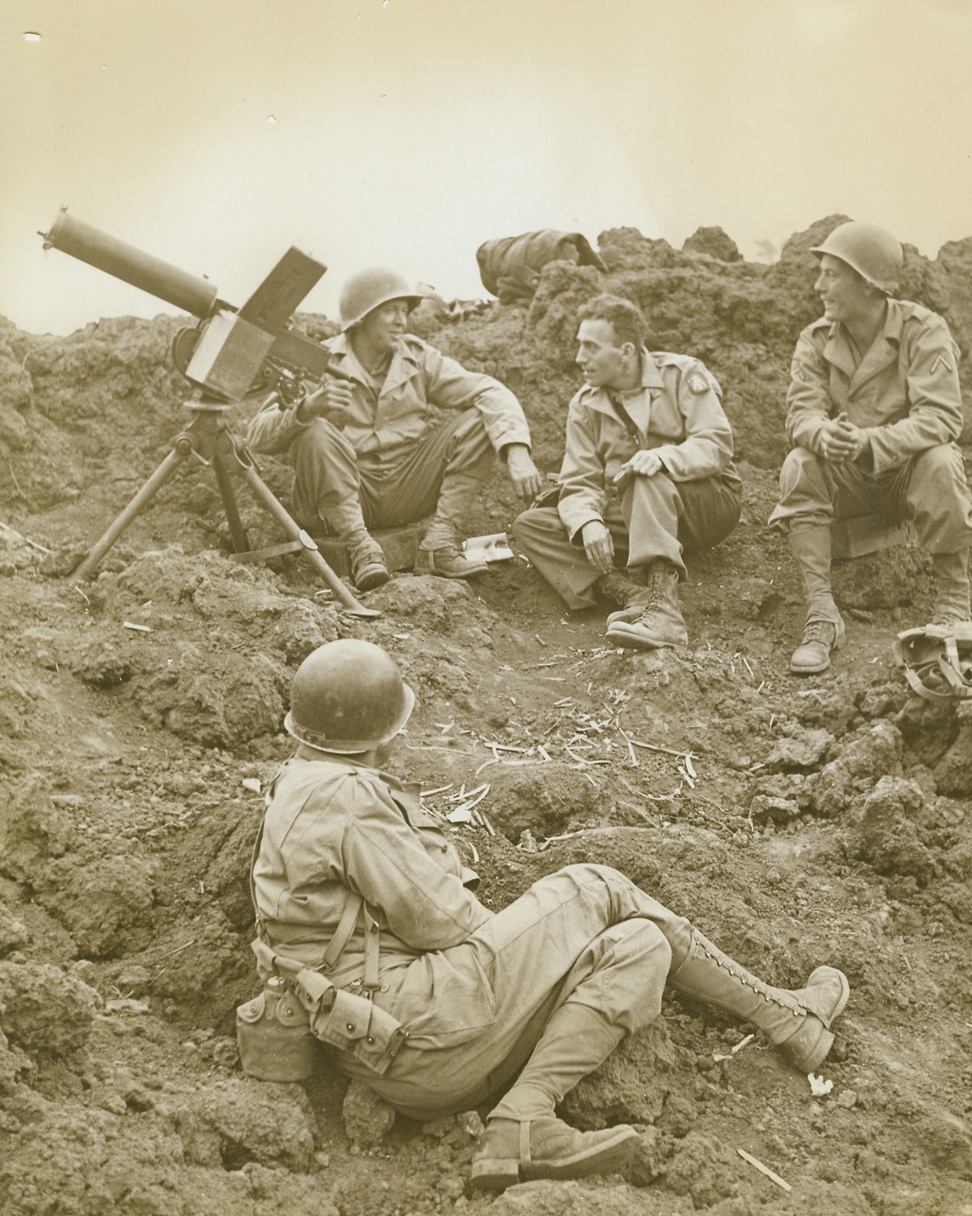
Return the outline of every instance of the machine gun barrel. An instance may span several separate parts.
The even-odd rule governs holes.
[[[44,239],[44,249],[54,247],[201,319],[210,318],[219,308],[218,288],[206,279],[188,273],[111,236],[86,223],[68,215],[66,206],[62,206],[48,233],[39,233]]]

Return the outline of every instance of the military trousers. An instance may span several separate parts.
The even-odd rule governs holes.
[[[380,1002],[414,1031],[383,1076],[376,1076],[346,1053],[340,1053],[341,1068],[362,1080],[398,1110],[413,1118],[426,1119],[473,1108],[501,1093],[529,1058],[554,1010],[570,1002],[585,1006],[628,1035],[658,1017],[668,972],[689,956],[692,926],[647,894],[617,870],[591,863],[568,866],[539,880],[523,896],[488,920],[463,943],[384,972]]]
[[[419,521],[432,515],[445,530],[437,543],[448,543],[494,465],[495,454],[479,411],[472,408],[449,416],[443,424],[428,431],[417,440],[382,451],[358,455],[342,431],[324,418],[315,419],[297,439],[291,448],[296,480],[292,497],[295,514],[305,527],[318,528],[323,521],[328,531],[343,536],[362,528],[391,528]]]
[[[961,452],[954,443],[930,447],[894,469],[873,476],[854,462],[834,463],[800,446],[789,451],[780,472],[780,500],[769,519],[768,524],[786,528],[793,522],[828,525],[836,520],[871,514],[882,515],[890,525],[904,521],[913,523],[920,545],[930,553],[952,553],[966,548],[972,538],[972,505]]]
[[[602,515],[615,543],[615,563],[635,570],[657,559],[666,559],[685,576],[684,555],[709,549],[725,538],[738,522],[741,505],[739,478],[725,475],[679,483],[661,473],[649,477],[633,476],[619,497],[610,499]],[[590,607],[597,601],[593,588],[599,574],[586,557],[581,538],[571,540],[556,508],[529,508],[515,520],[512,529],[516,541],[538,571],[552,585],[571,609]]]

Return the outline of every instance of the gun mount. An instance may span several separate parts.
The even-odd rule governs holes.
[[[39,232],[46,248],[55,248],[198,317],[197,325],[179,330],[172,343],[172,362],[196,390],[186,405],[193,419],[174,439],[170,453],[98,541],[75,572],[76,579],[88,578],[120,535],[190,455],[214,470],[238,561],[258,560],[288,552],[303,552],[349,613],[365,617],[378,616],[378,611],[363,607],[324,559],[315,540],[297,524],[265,484],[246,445],[231,432],[224,417],[230,403],[255,394],[275,394],[290,405],[300,401],[310,384],[320,384],[325,376],[340,374],[331,368],[328,348],[291,328],[292,312],[326,271],[326,266],[292,246],[239,310],[218,298],[218,290],[207,278],[194,276],[70,216],[63,205],[48,233]],[[230,476],[231,469],[244,478],[265,510],[284,528],[290,542],[260,551],[251,550],[239,513]]]

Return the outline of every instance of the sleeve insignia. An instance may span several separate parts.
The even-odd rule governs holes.
[[[930,373],[933,374],[937,371],[939,367],[943,367],[946,371],[950,373],[954,370],[952,365],[944,354],[940,352],[936,357],[931,366]]]
[[[692,392],[699,394],[709,391],[710,386],[706,379],[699,373],[694,373],[688,377],[688,385]]]

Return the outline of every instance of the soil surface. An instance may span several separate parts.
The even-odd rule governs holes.
[[[604,286],[636,299],[651,320],[650,346],[697,354],[722,381],[746,489],[742,521],[722,546],[692,562],[681,592],[691,643],[679,651],[623,652],[603,645],[605,607],[570,615],[519,554],[469,585],[405,573],[363,599],[380,617],[349,616],[301,558],[237,564],[211,469],[188,460],[107,552],[94,579],[76,583],[69,574],[162,460],[186,422],[187,389],[167,356],[177,318],[101,320],[66,338],[29,335],[0,320],[0,773],[0,1207],[6,1216],[384,1215],[490,1211],[497,1216],[688,1216],[972,1216],[972,703],[932,704],[912,696],[892,655],[896,632],[926,620],[932,599],[928,558],[907,546],[842,564],[834,582],[848,621],[847,645],[824,676],[796,679],[787,670],[804,611],[796,572],[783,539],[766,528],[781,458],[788,363],[799,329],[817,315],[811,249],[842,216],[794,236],[775,266],[747,264],[721,230],[701,230],[679,251],[627,228],[603,233],[597,246],[610,272],[552,263],[529,306],[491,305],[457,321],[417,317],[426,337],[470,367],[499,376],[524,402],[542,469],[558,469],[566,403],[580,382],[573,361],[577,308]],[[585,859],[618,867],[769,981],[795,988],[822,961],[844,969],[853,988],[819,1094],[744,1023],[667,995],[662,1016],[566,1098],[563,1114],[581,1128],[628,1120],[642,1131],[641,1147],[622,1175],[582,1182],[521,1184],[495,1199],[464,1193],[483,1110],[425,1125],[397,1118],[327,1064],[307,1085],[265,1084],[242,1075],[234,1037],[234,1007],[257,993],[246,871],[266,784],[291,749],[282,727],[292,673],[313,647],[336,637],[367,637],[392,652],[420,699],[393,767],[422,787],[483,879],[483,901],[500,908],[545,872]],[[945,314],[964,353],[972,343],[972,240],[947,244],[933,263],[908,250],[903,294]],[[467,527],[477,535],[506,531],[519,508],[500,472]],[[279,528],[241,486],[242,520],[255,547],[281,541]],[[260,460],[264,478],[286,502],[290,475],[284,463]],[[298,318],[314,337],[335,331],[326,317]],[[233,408],[229,424],[241,433],[253,403]]]

